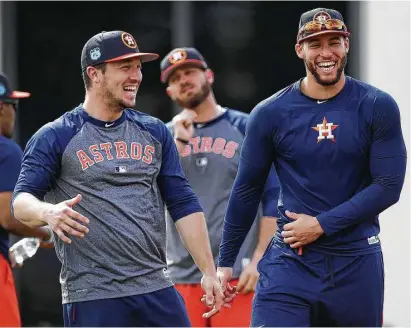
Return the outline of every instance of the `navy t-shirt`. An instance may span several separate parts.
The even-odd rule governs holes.
[[[16,183],[20,172],[22,155],[22,151],[18,145],[14,141],[7,138],[3,136],[0,136],[0,192],[13,192]],[[9,238],[9,234],[4,228],[0,226],[0,254],[4,256],[8,260]]]

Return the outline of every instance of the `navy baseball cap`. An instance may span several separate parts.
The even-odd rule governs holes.
[[[138,57],[143,62],[153,61],[159,57],[159,55],[154,53],[143,53],[139,50],[136,42],[133,36],[129,33],[122,31],[112,31],[106,32],[104,31],[95,35],[87,41],[83,48],[81,56],[81,61],[82,71],[85,71],[88,66],[94,66],[101,63],[112,62],[129,58]]]
[[[10,85],[9,81],[6,75],[2,73],[0,73],[0,99],[1,101],[6,100],[15,100],[23,98],[27,98],[30,97],[30,93],[26,92],[13,90]]]
[[[193,65],[205,70],[208,66],[203,57],[197,49],[193,48],[185,47],[174,49],[167,54],[163,59],[160,64],[161,76],[160,78],[161,82],[166,83],[170,74],[178,67],[188,64]]]
[[[317,8],[306,12],[301,15],[297,37],[297,43],[300,43],[312,37],[328,33],[334,33],[341,34],[348,37],[350,35],[344,22],[343,17],[338,11],[331,9],[321,8]]]

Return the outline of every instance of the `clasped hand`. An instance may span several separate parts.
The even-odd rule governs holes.
[[[285,213],[291,219],[295,221],[284,225],[283,230],[281,234],[284,238],[284,242],[290,245],[291,248],[298,248],[311,243],[318,239],[324,232],[316,217],[311,216],[304,214],[291,212],[287,210]]]
[[[220,311],[222,307],[230,308],[232,306],[230,304],[237,294],[236,286],[231,286],[229,282],[232,276],[232,268],[224,267],[223,268],[219,267],[217,270],[217,279],[214,279],[213,283],[216,288],[218,288],[219,293],[213,297],[210,297],[210,292],[211,288],[208,288],[208,294],[204,285],[205,279],[203,276],[202,283],[202,287],[206,294],[204,294],[200,301],[212,310],[203,314],[202,317],[205,318],[209,318],[211,317]]]

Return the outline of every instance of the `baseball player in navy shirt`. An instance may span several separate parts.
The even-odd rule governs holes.
[[[167,92],[171,99],[182,107],[182,111],[167,124],[174,136],[184,173],[196,194],[205,213],[213,256],[217,259],[222,232],[224,216],[238,167],[238,162],[245,132],[246,123],[249,115],[217,104],[212,88],[214,80],[214,74],[203,57],[196,48],[184,47],[171,50],[161,61],[161,81],[167,84]],[[168,217],[167,242],[167,255],[171,278],[186,301],[188,313],[192,324],[198,327],[220,327],[224,326],[235,327],[249,326],[251,317],[251,306],[258,275],[256,266],[276,229],[277,208],[279,188],[277,175],[273,169],[265,186],[261,209],[258,214],[258,218],[249,233],[241,249],[234,267],[233,279],[230,283],[239,293],[231,308],[216,316],[210,317],[201,317],[206,309],[202,303],[197,302],[203,294],[200,284],[201,274],[190,255],[185,248],[172,220]]]
[[[62,265],[60,278],[65,326],[190,326],[182,297],[173,286],[166,266],[166,235],[165,204],[184,242],[202,273],[202,286],[207,296],[208,305],[220,308],[222,301],[221,289],[218,282],[202,208],[182,171],[177,150],[172,137],[164,123],[157,119],[132,109],[142,80],[142,63],[158,59],[158,54],[140,52],[132,35],[122,31],[101,32],[87,41],[82,52],[81,63],[86,92],[85,102],[43,127],[30,139],[24,152],[22,168],[13,196],[14,216],[30,226],[50,225],[56,235],[56,251]]]
[[[278,229],[258,266],[260,277],[253,302],[252,326],[382,326],[384,291],[384,269],[379,234],[378,214],[399,201],[406,169],[406,151],[401,128],[399,107],[390,95],[368,84],[345,75],[344,70],[349,49],[349,33],[340,13],[330,9],[319,8],[306,12],[301,16],[295,49],[297,54],[305,63],[306,76],[258,104],[251,113],[240,159],[239,169],[227,209],[220,251],[218,267],[223,286],[230,277],[239,248],[254,219],[257,208],[270,167],[274,163],[279,177],[281,189],[279,207]]]

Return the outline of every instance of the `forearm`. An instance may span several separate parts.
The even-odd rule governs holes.
[[[262,257],[272,237],[277,229],[277,219],[273,217],[263,217],[260,222],[259,231],[259,236],[257,245],[252,258],[251,262],[258,263]]]
[[[47,223],[44,217],[44,213],[53,205],[39,200],[34,196],[28,193],[21,192],[14,199],[12,204],[13,208],[13,213],[15,218],[22,223],[30,227],[38,227],[46,225]]]
[[[186,216],[180,219],[176,223],[176,227],[185,246],[191,255],[194,261],[203,275],[216,276],[216,270],[210,244],[208,232],[203,212],[198,212]]]
[[[218,267],[233,267],[240,248],[244,241],[255,219],[258,209],[269,168],[262,169],[256,168],[250,165],[244,160],[240,160],[239,168],[230,198],[223,227],[222,240],[220,246],[219,262]]]
[[[3,226],[7,231],[15,235],[25,237],[36,237],[44,240],[48,240],[50,237],[50,233],[48,229],[41,227],[34,228],[30,227],[27,225],[20,222],[12,217],[9,218],[7,225]]]
[[[175,137],[174,139],[179,155],[181,156],[184,152],[185,148],[188,144],[188,140],[187,143],[184,142],[180,140],[177,140]]]
[[[393,158],[385,158],[379,162],[384,162],[380,171],[383,171],[375,177],[373,183],[344,203],[328,211],[317,216],[319,222],[326,235],[330,235],[334,233],[342,230],[352,225],[361,223],[362,221],[371,219],[391,206],[396,203],[399,199],[405,176],[406,160],[406,156],[400,156]],[[377,165],[374,163],[374,167]]]

